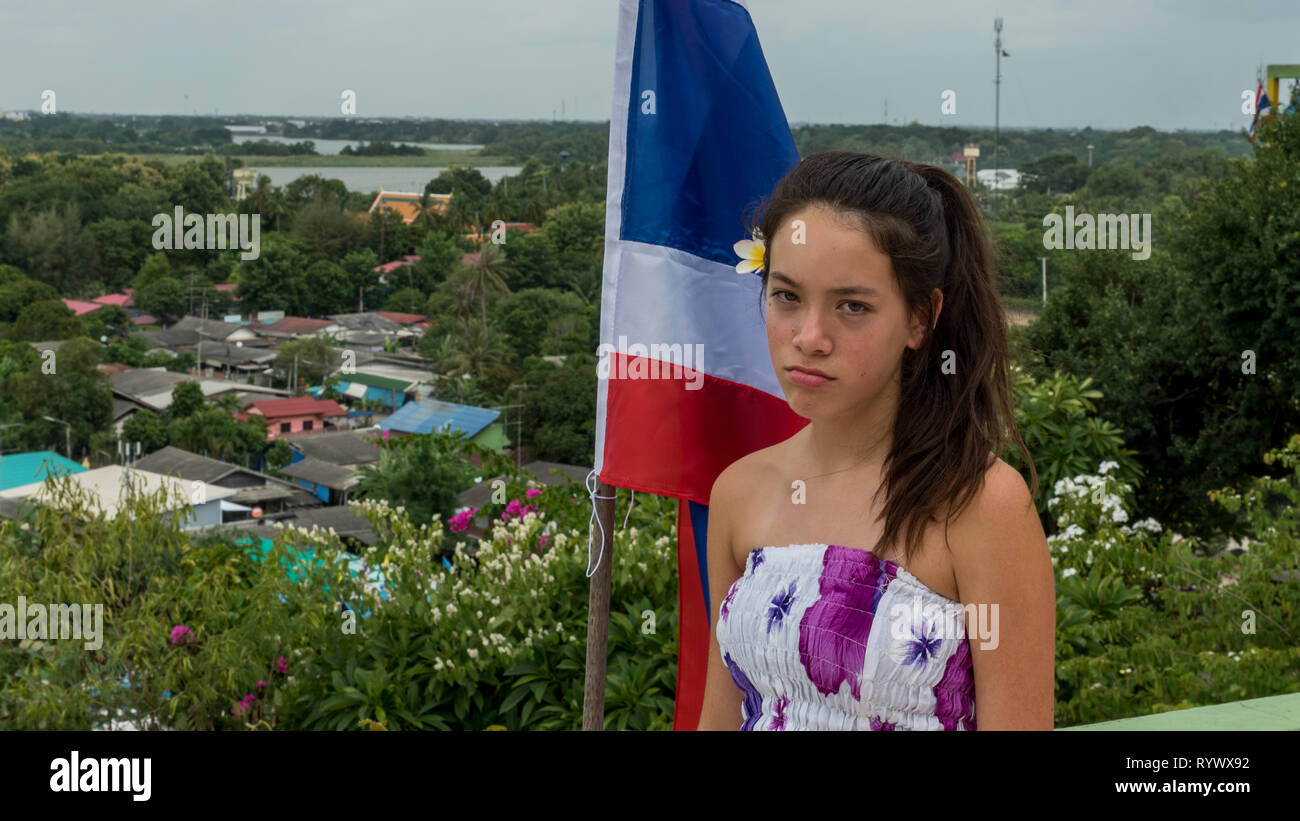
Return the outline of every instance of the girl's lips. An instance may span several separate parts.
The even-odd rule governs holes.
[[[817,375],[796,369],[790,369],[788,372],[790,379],[796,384],[805,387],[817,387],[828,383],[834,379]]]

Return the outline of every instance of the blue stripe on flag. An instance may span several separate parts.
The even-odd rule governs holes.
[[[710,589],[708,577],[707,548],[708,506],[694,501],[689,501],[689,512],[697,560],[699,567],[699,574],[707,618],[707,623],[711,624],[712,614],[710,599]]]
[[[798,163],[799,157],[748,11],[730,0],[641,0],[631,82],[621,239],[670,247],[730,266],[737,263],[733,243],[745,238],[744,209],[769,195],[776,182]]]

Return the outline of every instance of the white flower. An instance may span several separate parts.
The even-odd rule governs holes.
[[[1076,574],[1077,573],[1076,569],[1072,568],[1067,568],[1062,571],[1062,578],[1068,577]]]
[[[470,647],[467,651],[468,656],[472,659],[476,659],[478,655],[478,650]]]
[[[1114,461],[1108,460],[1101,463],[1098,469],[1099,473],[1103,475],[1107,474],[1109,471],[1118,467],[1118,463]]]

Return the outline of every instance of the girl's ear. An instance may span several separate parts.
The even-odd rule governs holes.
[[[911,327],[907,346],[914,349],[919,349],[925,337],[926,331],[925,327],[928,323],[930,332],[935,328],[942,308],[942,292],[937,288],[932,291],[930,308],[918,311]]]

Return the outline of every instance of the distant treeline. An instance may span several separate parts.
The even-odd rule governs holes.
[[[424,149],[416,146],[395,144],[385,141],[379,141],[368,143],[363,141],[355,147],[346,145],[339,153],[343,155],[366,156],[422,156],[426,153]]]

